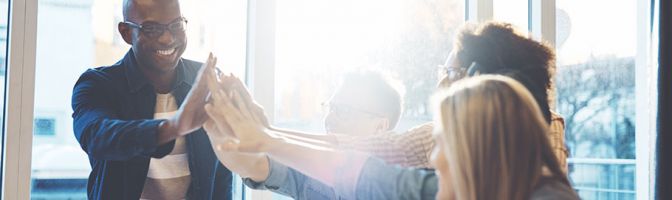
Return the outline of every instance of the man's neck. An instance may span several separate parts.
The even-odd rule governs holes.
[[[174,83],[176,79],[176,67],[169,71],[162,71],[154,70],[143,68],[140,69],[154,87],[155,92],[159,93],[164,94],[171,92]]]

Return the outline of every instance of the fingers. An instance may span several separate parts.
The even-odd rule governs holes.
[[[229,141],[217,144],[216,147],[217,150],[220,151],[227,151],[238,152],[239,148],[239,143],[236,142],[232,140],[229,140]]]
[[[267,127],[270,125],[267,120],[262,107],[254,101],[249,92],[243,83],[239,78],[233,76],[229,78],[231,86],[237,93],[241,102],[245,102],[245,104],[250,114],[255,121]]]
[[[232,91],[232,97],[234,102],[235,102],[243,117],[246,117],[247,119],[251,119],[255,121],[256,122],[258,122],[258,120],[256,120],[252,114],[249,109],[248,102],[243,101],[243,99],[242,99],[237,91]]]
[[[199,70],[198,74],[190,91],[185,101],[187,106],[182,107],[191,107],[187,109],[193,109],[193,105],[197,107],[196,109],[202,109],[207,100],[208,92],[207,81],[202,79],[209,79],[208,76],[211,76],[210,73],[213,73],[212,67],[213,68],[216,62],[216,58],[211,54],[210,54],[207,61],[203,64]]]
[[[215,100],[214,104],[215,103],[218,109],[214,112],[218,112],[223,116],[224,116],[229,123],[239,123],[244,119],[245,119],[237,108],[232,104],[231,99],[230,97],[221,90],[220,90],[213,94],[213,96]]]
[[[208,80],[204,81],[201,79],[208,79],[207,76],[212,76],[211,73],[214,73],[214,67],[216,64],[217,60],[212,53],[210,53],[206,62],[202,64],[201,69],[200,69],[194,84],[199,91],[206,91],[207,81]]]
[[[203,128],[206,132],[206,133],[210,134],[211,133],[215,133],[216,129],[215,125],[212,119],[208,120],[204,123]],[[207,113],[207,110],[206,111]]]
[[[217,108],[216,108],[210,104],[205,105],[205,110],[208,115],[212,119],[208,121],[208,122],[212,121],[214,125],[209,125],[212,126],[208,128],[213,129],[214,126],[215,128],[219,133],[220,134],[230,137],[237,137],[237,132],[233,130],[233,128],[229,125],[230,121],[227,120],[226,116],[219,112]]]
[[[208,69],[212,71],[211,72],[206,74],[206,80],[207,88],[209,89],[210,93],[214,93],[215,91],[219,90],[219,85],[217,80],[217,76],[215,71],[214,69],[216,68],[212,67],[214,68]]]

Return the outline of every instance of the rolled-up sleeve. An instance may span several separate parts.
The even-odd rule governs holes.
[[[256,182],[248,178],[242,179],[244,180],[244,184],[253,189],[263,189],[275,192],[276,193],[291,197],[297,200],[310,199],[338,199],[338,198],[332,188],[317,180],[303,174],[296,170],[269,159],[269,167],[270,171],[267,179],[261,182]]]
[[[296,184],[301,182],[293,178],[289,178],[290,169],[286,166],[269,159],[269,174],[266,180],[259,182],[255,182],[254,180],[247,178],[243,179],[244,184],[253,189],[269,190],[289,196],[294,197],[298,196],[299,192],[299,185]]]
[[[429,160],[429,156],[434,146],[434,140],[432,135],[433,127],[433,123],[426,123],[411,129],[403,133],[382,133],[370,135],[357,135],[357,136],[342,134],[333,134],[337,145],[340,149],[358,151],[364,152],[377,157],[385,161],[386,163],[400,165],[404,167],[411,167],[430,168]]]

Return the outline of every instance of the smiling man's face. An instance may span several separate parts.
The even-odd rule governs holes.
[[[132,4],[132,8],[128,9],[125,17],[128,22],[143,26],[145,30],[127,25],[126,37],[129,37],[136,60],[139,62],[140,66],[146,70],[160,73],[172,71],[176,66],[187,45],[186,31],[184,29],[186,23],[182,17],[177,0],[130,0]],[[163,30],[155,28],[153,32],[159,34],[150,34],[146,27],[166,27],[167,25],[173,28],[169,30],[164,28]],[[175,28],[180,26],[181,24],[182,28]],[[122,35],[125,34],[122,30]]]

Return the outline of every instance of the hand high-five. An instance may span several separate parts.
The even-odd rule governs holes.
[[[209,93],[207,85],[207,80],[202,79],[208,79],[207,75],[214,72],[215,66],[217,62],[217,58],[211,53],[205,63],[203,63],[194,83],[192,88],[186,97],[180,108],[174,116],[161,124],[159,131],[158,143],[163,144],[176,138],[192,132],[201,127],[208,118],[207,114],[205,113],[204,106],[207,102],[207,98]]]
[[[264,132],[270,127],[262,107],[255,102],[241,80],[232,75],[226,75],[222,74],[218,75],[213,71],[206,74],[207,78],[207,85],[211,95],[210,102],[205,107],[206,112],[210,118],[204,125],[214,145],[224,150],[251,152],[258,152],[262,144],[268,139],[273,139]]]
[[[226,137],[213,137],[223,139],[220,141],[213,141],[219,144],[215,145],[222,150],[246,152],[264,152],[264,145],[274,138],[265,133],[266,127],[258,121],[255,118],[248,108],[248,103],[243,101],[243,98],[234,90],[227,94],[224,90],[220,89],[212,92],[211,98],[211,102],[205,106],[205,110],[218,130],[230,130],[235,139],[226,139]]]

